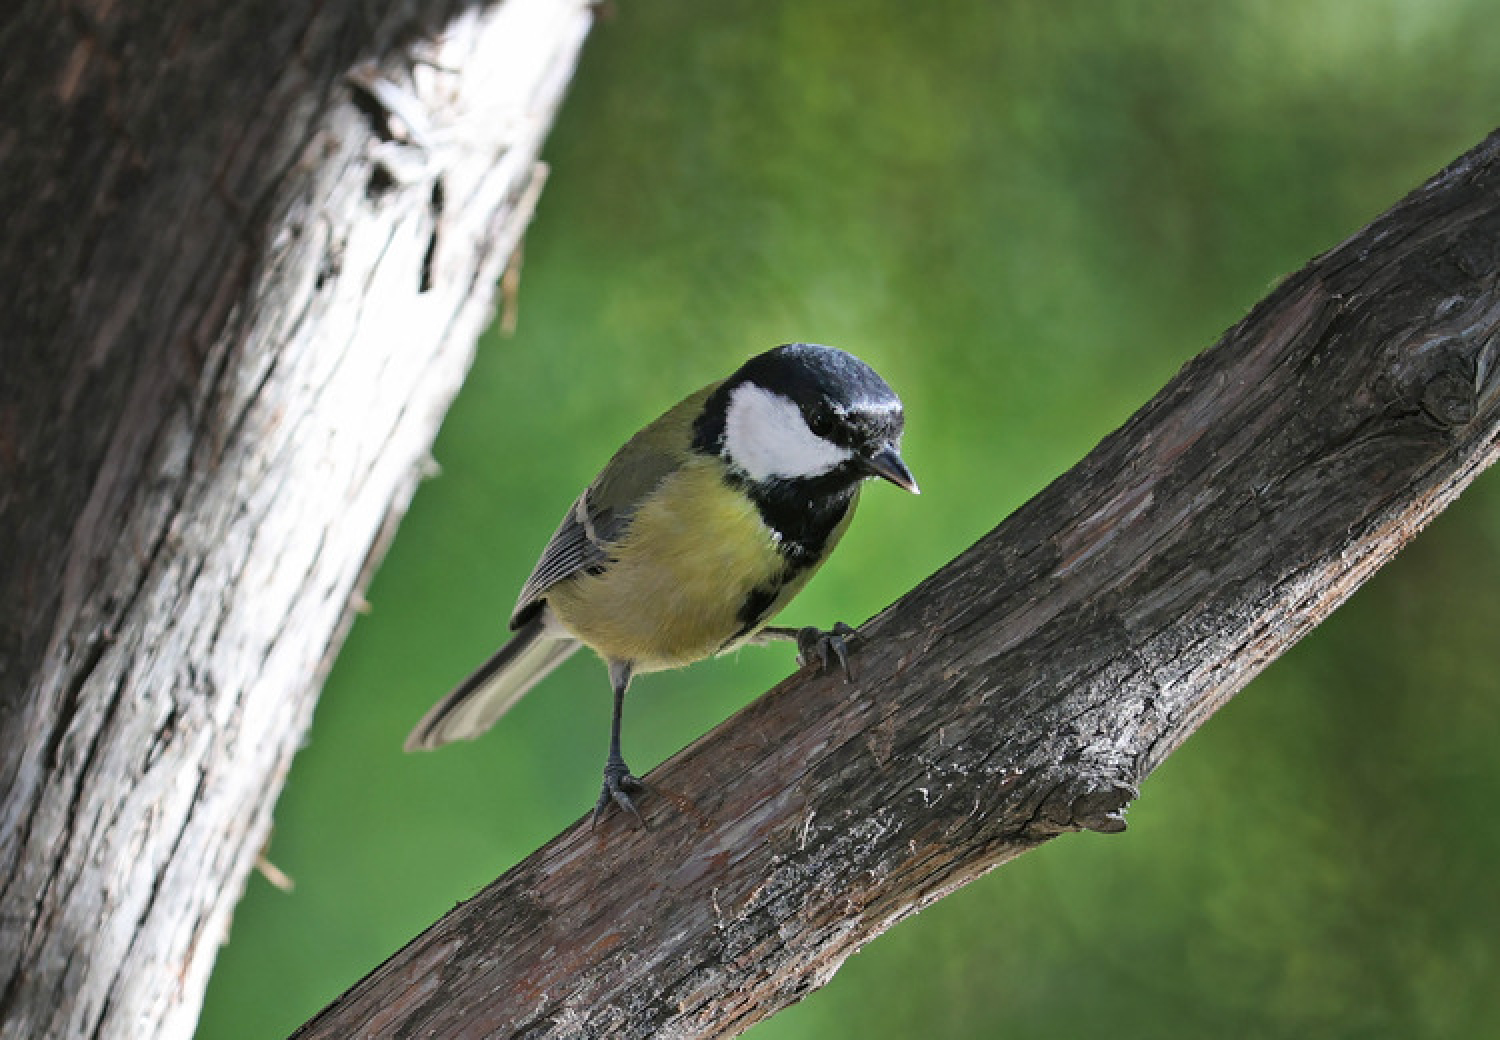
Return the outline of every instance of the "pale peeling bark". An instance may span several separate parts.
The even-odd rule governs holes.
[[[582,0],[510,0],[494,5],[435,0],[373,5],[344,0],[121,4],[20,0],[0,27],[6,129],[0,132],[0,336],[0,1038],[190,1036],[211,965],[250,867],[269,833],[271,807],[307,726],[324,665],[342,638],[350,603],[420,475],[432,438],[492,310],[494,288],[529,218],[543,179],[536,157],[591,20]]]
[[[581,822],[423,933],[298,1032],[300,1040],[351,1037],[689,1038],[733,1035],[826,982],[847,956],[894,923],[1003,862],[1066,830],[1118,831],[1137,784],[1232,694],[1347,597],[1495,458],[1500,441],[1500,135],[1495,135],[1375,223],[1288,280],[1092,453],[967,552],[865,627],[852,686],[831,675],[792,678],[653,772],[640,803],[652,830],[636,831],[620,813],[593,829]]]

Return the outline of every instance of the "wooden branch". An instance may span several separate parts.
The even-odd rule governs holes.
[[[793,677],[653,772],[643,807],[653,829],[636,832],[621,818],[572,828],[426,931],[304,1027],[297,1037],[701,1037],[733,1035],[826,982],[850,953],[903,917],[1056,834],[1081,828],[1116,832],[1138,783],[1218,706],[1341,602],[1496,457],[1500,431],[1500,133],[1360,233],[1292,277],[1089,456],[958,559],[866,626],[852,687],[834,675]]]
[[[323,663],[342,639],[349,604],[416,483],[436,428],[469,363],[500,276],[528,220],[541,184],[536,156],[591,20],[586,0],[423,0],[371,5],[358,0],[110,3],[16,0],[0,25],[6,129],[0,133],[0,207],[7,231],[0,243],[0,886],[0,1037],[188,1037],[234,902],[269,831],[271,807],[308,723]]]

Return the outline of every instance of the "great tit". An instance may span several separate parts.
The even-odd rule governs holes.
[[[620,730],[624,694],[634,674],[679,667],[747,644],[780,637],[798,641],[800,661],[836,656],[848,671],[844,637],[854,631],[840,624],[831,632],[765,627],[826,559],[848,526],[864,479],[879,476],[916,495],[920,489],[899,453],[905,418],[900,398],[871,367],[843,350],[795,342],[747,360],[734,374],[687,397],[630,439],[569,509],[520,593],[510,624],[516,635],[424,716],[405,742],[406,751],[423,750],[478,736],[581,645],[592,647],[608,667],[614,698],[609,748],[595,822],[612,801],[641,820],[630,794],[643,788],[620,754]]]

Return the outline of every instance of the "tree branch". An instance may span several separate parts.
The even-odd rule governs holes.
[[[828,981],[846,956],[897,921],[1020,853],[1068,830],[1118,831],[1137,784],[1232,694],[1336,607],[1454,497],[1500,449],[1500,134],[1493,135],[1387,214],[1285,282],[1091,454],[960,557],[865,627],[852,687],[834,675],[793,677],[654,771],[643,806],[653,829],[635,832],[622,820],[576,825],[419,936],[297,1033],[301,1040],[354,1036],[703,1037],[735,1034]]]
[[[0,770],[0,1037],[189,1036],[232,908],[269,829],[271,806],[307,727],[324,660],[342,640],[349,602],[420,475],[432,437],[490,315],[494,287],[530,217],[541,182],[536,156],[591,20],[587,0],[438,0],[120,4],[17,0],[0,21],[6,127],[0,134],[0,208],[6,223],[0,264]]]

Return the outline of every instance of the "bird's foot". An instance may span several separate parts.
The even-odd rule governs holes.
[[[633,815],[638,825],[643,829],[649,829],[629,794],[643,792],[647,787],[640,779],[632,775],[623,758],[611,757],[605,766],[603,787],[592,816],[591,827],[595,827],[612,802]]]
[[[846,682],[852,681],[853,675],[849,660],[849,641],[859,637],[857,630],[840,621],[830,630],[823,630],[811,625],[798,630],[795,637],[798,648],[798,664],[805,668],[816,664],[820,670],[827,671],[836,658],[841,668]]]

